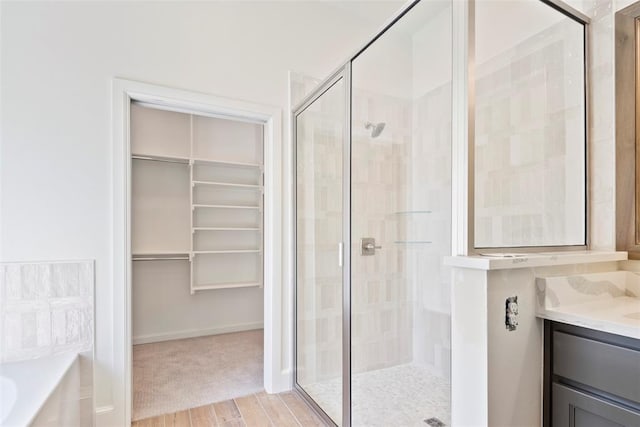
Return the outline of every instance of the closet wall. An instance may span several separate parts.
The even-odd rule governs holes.
[[[263,203],[263,124],[163,110],[152,106],[133,103],[131,107],[132,194],[132,264],[133,344],[261,328],[263,323],[262,207]]]

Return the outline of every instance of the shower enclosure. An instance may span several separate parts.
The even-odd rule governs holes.
[[[426,425],[450,424],[450,275],[441,261],[451,250],[451,1],[422,1],[409,6],[391,25],[314,91],[294,110],[295,164],[295,258],[296,274],[295,301],[295,387],[306,399],[337,425]]]

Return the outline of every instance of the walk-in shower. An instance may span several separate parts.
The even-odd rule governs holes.
[[[451,250],[451,1],[423,1],[417,3],[303,101],[294,111],[296,207],[295,386],[306,398],[338,425],[370,426],[425,425],[424,421],[450,423],[450,327],[449,274],[441,261]]]
[[[469,384],[485,384],[492,371],[481,360],[470,370],[469,349],[477,345],[468,328],[464,297],[453,300],[454,350],[451,358],[451,275],[442,261],[446,255],[468,253],[480,248],[499,252],[505,248],[584,244],[586,233],[585,150],[588,80],[585,73],[588,32],[581,14],[559,0],[467,0],[463,1],[423,0],[410,3],[396,19],[296,106],[292,119],[295,141],[295,388],[338,426],[431,426],[471,419],[486,419],[487,406],[498,412],[503,401],[486,395],[501,395],[490,387],[469,388]],[[483,331],[505,330],[499,314],[500,322]],[[529,406],[534,420],[540,410]],[[479,389],[484,398],[466,391]]]

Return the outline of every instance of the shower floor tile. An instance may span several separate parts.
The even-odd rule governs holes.
[[[352,412],[353,426],[419,426],[424,427],[428,425],[423,420],[436,417],[446,425],[450,425],[450,382],[435,375],[423,367],[408,364],[356,374],[353,378],[352,391]],[[337,379],[305,386],[305,390],[330,415],[336,417],[341,413],[341,382]]]

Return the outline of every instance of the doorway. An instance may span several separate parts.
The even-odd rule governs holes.
[[[284,391],[288,388],[289,380],[282,356],[282,321],[280,302],[282,295],[281,265],[282,253],[281,235],[282,231],[281,216],[281,114],[278,108],[121,79],[115,79],[113,88],[114,102],[114,266],[114,332],[116,339],[113,354],[125,356],[114,358],[115,371],[120,373],[115,384],[114,423],[121,425],[130,425],[132,416],[133,386],[132,378],[134,333],[134,314],[132,310],[134,269],[134,263],[142,266],[153,261],[162,266],[168,263],[189,264],[184,258],[184,252],[175,254],[173,248],[168,252],[154,254],[164,258],[179,258],[164,260],[133,260],[132,240],[132,162],[159,163],[143,159],[132,160],[133,153],[130,135],[132,103],[152,104],[163,110],[223,119],[240,118],[246,122],[258,123],[263,129],[263,186],[262,215],[264,225],[262,245],[262,273],[264,325],[263,387],[269,393]],[[194,278],[206,276],[206,265],[203,270],[195,270]],[[187,294],[197,296],[199,290],[187,288]],[[234,332],[234,330],[214,329],[210,332]],[[137,258],[147,257],[149,253],[137,253]],[[223,288],[205,292],[225,292]],[[200,174],[208,175],[211,171],[200,170]],[[216,284],[221,282],[201,282],[195,283]],[[227,276],[222,283],[235,278]],[[238,277],[236,282],[249,282]],[[188,254],[196,257],[209,254]],[[163,280],[170,280],[158,273]],[[239,325],[246,330],[247,325]]]
[[[179,411],[263,391],[263,216],[264,124],[239,117],[222,117],[200,112],[177,111],[169,106],[133,101],[130,106],[131,184],[133,391],[133,421]]]

